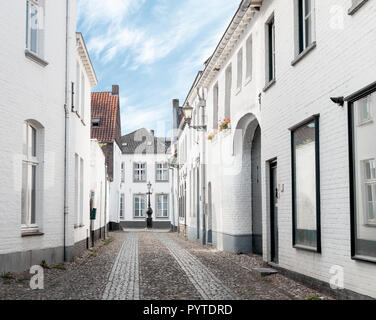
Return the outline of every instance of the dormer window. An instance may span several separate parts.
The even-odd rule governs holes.
[[[92,127],[95,128],[99,128],[100,126],[100,119],[92,119]]]

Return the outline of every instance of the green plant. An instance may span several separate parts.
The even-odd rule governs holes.
[[[15,279],[14,275],[12,273],[8,272],[7,273],[3,273],[1,276],[1,278],[9,280],[14,279]]]
[[[311,296],[313,297],[308,297],[304,300],[323,300],[321,299],[317,296]]]
[[[43,260],[40,265],[42,267],[45,269],[50,269],[50,266],[45,262],[47,261]]]
[[[220,131],[225,131],[223,130],[229,129],[231,121],[230,118],[227,118],[225,119],[221,122],[219,128],[220,126]]]
[[[58,264],[51,267],[54,269],[62,270],[66,270],[66,267],[62,264]]]

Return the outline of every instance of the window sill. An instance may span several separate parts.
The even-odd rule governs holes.
[[[159,183],[168,183],[171,181],[167,180],[157,180],[154,182]]]
[[[133,181],[133,183],[147,183],[146,179],[145,181]]]
[[[23,238],[27,237],[31,237],[42,236],[45,234],[38,231],[29,232],[23,231],[21,235]]]
[[[365,262],[376,263],[376,258],[365,256],[356,255],[352,257],[352,260],[360,261]]]
[[[25,52],[25,57],[38,64],[43,67],[46,67],[49,63],[41,58],[39,56],[32,52],[26,49]]]
[[[84,225],[76,225],[75,224],[74,229],[79,229],[84,227]]]
[[[171,218],[167,217],[156,217],[157,220],[168,220]]]
[[[352,15],[356,13],[368,0],[363,0],[358,3],[353,5],[348,11],[348,15]]]
[[[291,63],[292,66],[294,66],[306,56],[315,48],[316,48],[317,44],[316,41],[314,41],[304,50],[298,55],[296,57]]]
[[[312,252],[316,253],[320,253],[317,248],[313,248],[308,246],[300,245],[296,245],[292,246],[296,249],[298,249]]]
[[[358,127],[365,126],[365,125],[372,124],[374,122],[373,119],[369,119],[371,120],[367,120],[359,123],[358,126]]]
[[[246,86],[252,81],[252,77],[248,77],[245,81],[244,87],[245,86]]]
[[[265,92],[269,89],[276,83],[276,79],[275,78],[273,79],[268,83],[267,83],[263,89],[263,92]]]

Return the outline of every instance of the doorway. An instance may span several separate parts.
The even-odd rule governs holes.
[[[271,249],[271,262],[278,264],[278,207],[278,200],[279,194],[278,196],[277,173],[277,160],[270,161],[270,217]]]

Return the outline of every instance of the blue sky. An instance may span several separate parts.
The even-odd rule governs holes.
[[[211,55],[240,3],[239,0],[78,0],[78,31],[83,33],[99,82],[93,91],[110,91],[112,84],[120,84],[122,127],[123,134],[129,133],[139,128],[155,129],[157,136],[170,135],[172,99],[177,98],[184,100],[198,71],[203,69],[203,63]]]

